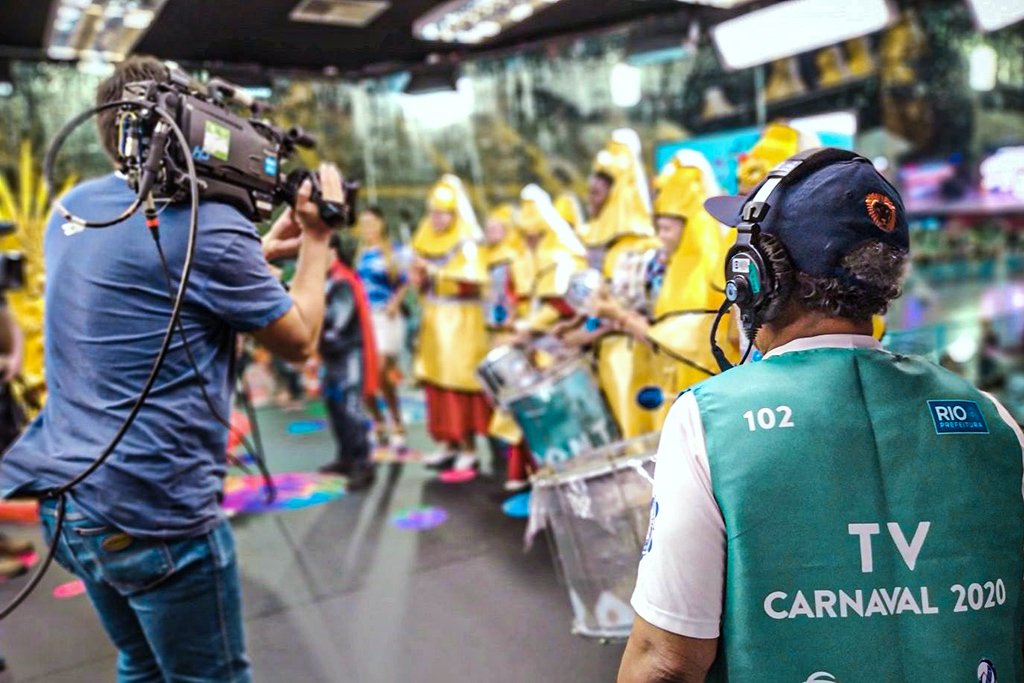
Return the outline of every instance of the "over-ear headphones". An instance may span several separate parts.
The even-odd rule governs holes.
[[[795,155],[770,171],[762,183],[742,207],[736,242],[727,254],[725,265],[725,301],[720,312],[720,317],[732,305],[739,307],[743,328],[752,344],[759,328],[779,315],[787,299],[791,287],[784,274],[776,272],[760,243],[761,225],[771,209],[770,198],[780,186],[789,185],[813,172],[831,164],[864,158],[853,152],[831,148],[815,148]],[[718,346],[715,337],[718,325],[717,319],[712,334],[712,349],[723,370],[730,366]]]

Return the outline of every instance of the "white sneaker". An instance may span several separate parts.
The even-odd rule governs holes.
[[[505,481],[504,486],[504,490],[508,492],[519,492],[529,488],[529,482],[525,480],[515,479],[510,479]]]
[[[401,451],[405,450],[407,446],[406,445],[405,435],[401,433],[393,432],[390,437],[390,446],[396,450]]]
[[[478,464],[478,459],[476,454],[471,452],[461,452],[456,459],[452,469],[457,470],[468,470],[475,469]]]

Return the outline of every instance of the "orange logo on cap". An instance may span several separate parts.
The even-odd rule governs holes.
[[[866,205],[869,216],[874,225],[885,232],[891,232],[895,229],[896,223],[896,208],[892,200],[884,194],[878,193],[869,193],[865,200]]]

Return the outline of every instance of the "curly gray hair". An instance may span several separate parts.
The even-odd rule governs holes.
[[[904,251],[877,241],[866,242],[841,259],[840,265],[848,277],[832,278],[815,277],[795,270],[785,247],[774,235],[760,235],[760,247],[785,292],[807,310],[818,311],[830,316],[863,321],[870,320],[872,316],[886,313],[890,303],[902,294],[902,281],[909,255]]]

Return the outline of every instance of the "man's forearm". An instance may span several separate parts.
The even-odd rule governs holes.
[[[291,285],[290,293],[295,306],[305,325],[308,336],[307,343],[310,349],[314,348],[318,341],[323,320],[325,301],[325,285],[330,253],[328,235],[317,235],[313,233],[307,233],[303,237],[295,272]]]

